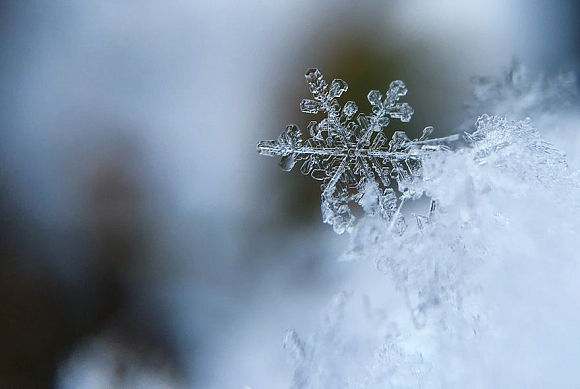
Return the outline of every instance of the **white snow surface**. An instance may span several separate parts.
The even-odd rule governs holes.
[[[342,258],[372,265],[385,276],[380,279],[373,278],[357,283],[361,287],[335,297],[317,332],[305,338],[290,330],[285,337],[295,368],[293,388],[578,388],[580,384],[577,367],[580,362],[580,336],[577,330],[580,319],[579,247],[580,185],[577,171],[567,163],[565,154],[544,140],[530,119],[513,121],[504,117],[483,115],[478,119],[473,132],[465,135],[466,145],[454,151],[435,153],[424,161],[422,177],[408,182],[406,188],[433,200],[436,206],[430,213],[426,202],[406,211],[407,227],[403,232],[393,229],[384,219],[367,217],[361,220],[353,232],[351,248]],[[419,223],[415,223],[410,212],[425,207]],[[577,127],[577,123],[566,123],[566,128]],[[552,127],[546,133],[560,129]]]

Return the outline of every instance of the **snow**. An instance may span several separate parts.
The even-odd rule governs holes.
[[[401,147],[406,159],[413,155],[421,163],[417,173],[396,180],[397,186],[391,192],[398,202],[401,219],[416,219],[417,223],[405,223],[406,228],[393,228],[394,214],[369,213],[368,199],[361,202],[366,214],[352,229],[350,250],[341,258],[367,268],[374,267],[383,277],[362,276],[355,289],[339,293],[332,301],[317,331],[305,337],[290,329],[285,336],[285,346],[295,370],[293,384],[295,389],[334,388],[577,388],[580,384],[577,369],[580,359],[580,337],[576,329],[580,319],[579,251],[580,183],[577,171],[569,166],[564,153],[545,140],[530,118],[515,121],[507,117],[482,114],[464,137],[464,144],[452,150],[448,147],[439,147],[418,153],[416,147]],[[570,104],[559,103],[564,96],[550,88],[570,90],[571,84],[559,82],[533,81],[527,86],[521,78],[516,86],[527,93],[496,93],[479,102],[481,107],[491,102],[495,107],[525,107],[517,99],[536,102],[525,106],[540,118],[549,108],[550,114],[570,108]],[[429,199],[431,203],[420,216],[413,214],[412,200]],[[363,194],[380,197],[364,179]],[[301,153],[300,145],[287,153]],[[512,89],[515,83],[509,83],[502,88]],[[403,140],[415,145],[422,141]],[[326,177],[336,173],[333,166]]]

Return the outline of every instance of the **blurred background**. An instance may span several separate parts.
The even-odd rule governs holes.
[[[259,140],[276,138],[289,122],[304,128],[311,118],[299,112],[299,101],[309,95],[303,75],[308,67],[318,67],[328,80],[343,78],[350,86],[346,99],[354,100],[367,112],[366,93],[372,89],[386,90],[391,80],[402,78],[410,89],[405,99],[416,111],[410,124],[391,123],[390,130],[404,129],[413,135],[432,124],[439,135],[453,132],[466,116],[464,105],[470,98],[469,77],[476,75],[502,76],[516,57],[532,71],[553,74],[580,68],[580,5],[576,0],[399,1],[283,1],[135,0],[63,1],[0,1],[0,217],[0,388],[97,388],[112,387],[287,388],[292,377],[281,343],[286,327],[308,332],[331,296],[347,284],[354,265],[335,261],[348,245],[348,236],[337,236],[321,221],[318,183],[295,172],[285,174],[275,160],[258,156],[254,147]]]

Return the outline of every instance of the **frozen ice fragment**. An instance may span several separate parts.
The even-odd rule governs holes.
[[[286,151],[285,154],[293,151],[299,148],[302,142],[301,137],[301,132],[297,125],[288,125],[283,133],[279,136],[278,140],[278,144]]]
[[[397,107],[397,111],[394,112],[390,115],[393,117],[398,118],[403,122],[409,122],[414,112],[413,108],[408,104],[407,103],[403,103],[401,104],[397,104],[396,109]]]
[[[367,98],[370,104],[374,106],[380,106],[382,105],[381,101],[382,97],[382,94],[377,90],[373,90],[368,93]]]
[[[308,83],[315,83],[320,81],[323,77],[319,70],[316,68],[312,68],[308,69],[305,75],[306,79]]]
[[[376,131],[380,131],[381,126],[382,127],[386,127],[389,123],[390,121],[389,117],[385,116],[381,116],[377,118],[376,117],[374,129]]]
[[[301,173],[304,175],[309,175],[312,171],[314,167],[315,161],[315,159],[311,156],[305,160],[301,167]]]
[[[328,112],[329,116],[337,116],[340,111],[340,105],[338,101],[336,100],[331,100],[331,102],[325,105],[325,111]]]
[[[419,139],[420,141],[425,140],[429,137],[434,130],[434,127],[430,126],[426,127],[425,127],[422,133],[422,135],[420,139]]]
[[[358,108],[355,102],[351,101],[349,101],[344,105],[343,109],[343,113],[347,119],[349,119],[353,117],[356,112],[357,112]]]
[[[348,86],[346,82],[344,80],[340,79],[335,79],[331,84],[329,90],[329,97],[332,98],[337,98],[341,96],[344,92],[348,90]]]
[[[403,81],[399,80],[395,80],[390,84],[386,100],[387,104],[391,105],[407,94],[408,90]]]
[[[257,145],[257,152],[262,155],[269,156],[275,156],[280,154],[278,143],[275,141],[260,141]]]
[[[320,108],[320,103],[314,100],[307,99],[303,99],[300,104],[300,108],[303,113],[307,113],[314,114],[318,113]]]

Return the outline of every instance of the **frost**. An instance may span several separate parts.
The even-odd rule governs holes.
[[[484,104],[498,102],[498,108],[473,120],[463,137],[464,143],[452,151],[446,144],[457,137],[427,140],[432,129],[428,127],[421,138],[412,140],[397,131],[389,142],[373,148],[376,138],[384,139],[383,128],[395,117],[408,120],[411,111],[398,102],[406,90],[401,82],[394,82],[384,98],[376,90],[368,94],[373,114],[352,120],[355,104],[350,102],[341,109],[335,99],[347,89],[345,81],[337,80],[332,94],[320,76],[310,77],[314,99],[301,104],[311,112],[326,112],[327,118],[311,125],[311,137],[303,144],[298,128],[292,125],[277,141],[261,142],[258,147],[262,154],[283,156],[282,161],[312,160],[323,182],[322,207],[347,207],[354,200],[367,213],[356,225],[337,211],[327,220],[339,232],[351,230],[351,248],[341,259],[369,264],[388,277],[382,284],[369,286],[373,281],[364,277],[359,287],[377,290],[380,299],[383,286],[390,285],[383,315],[354,309],[356,292],[338,294],[317,331],[307,338],[289,330],[284,345],[294,365],[294,389],[361,388],[487,388],[491,387],[580,388],[577,367],[580,362],[580,339],[576,324],[580,321],[578,240],[580,236],[580,173],[570,168],[563,152],[545,140],[530,118],[539,116],[542,124],[569,104],[575,86],[572,75],[549,82],[542,78],[531,81],[516,68],[504,83],[481,83]],[[388,184],[382,182],[376,166],[387,170]],[[338,195],[338,187],[345,187],[349,197]],[[402,228],[405,217],[417,220]],[[492,114],[508,108],[512,113]],[[380,203],[389,191],[388,203]],[[373,175],[365,175],[367,165]],[[516,121],[510,117],[525,114]]]
[[[345,316],[350,315],[358,308],[352,294],[343,292],[336,295],[330,303],[325,317],[316,333],[308,338],[301,338],[294,330],[288,330],[285,336],[284,346],[295,369],[292,389],[336,388],[355,389],[372,389],[380,387],[386,389],[404,389],[427,388],[426,383],[431,382],[432,368],[430,363],[419,353],[411,351],[406,343],[409,338],[408,334],[401,334],[394,323],[371,312],[366,312],[369,321],[359,326],[346,326]],[[345,359],[345,355],[349,355],[349,359]]]
[[[381,218],[363,218],[353,229],[351,250],[342,258],[372,264],[386,275],[398,292],[399,302],[410,316],[410,322],[401,314],[375,318],[348,309],[354,304],[350,295],[339,295],[332,303],[319,329],[311,337],[303,338],[291,330],[286,337],[286,347],[295,363],[294,389],[345,388],[487,388],[500,381],[499,387],[549,387],[550,380],[525,381],[526,372],[500,356],[505,354],[516,360],[529,343],[540,342],[548,353],[567,336],[550,330],[554,322],[580,320],[574,304],[557,309],[553,319],[542,312],[530,315],[527,311],[538,305],[540,310],[552,309],[553,302],[566,297],[576,302],[578,265],[577,249],[580,190],[577,173],[568,169],[563,154],[542,139],[530,120],[510,121],[504,118],[484,115],[477,121],[475,131],[465,135],[466,146],[453,152],[430,153],[422,162],[422,179],[409,181],[404,189],[433,199],[428,212],[402,232],[393,230],[389,222]],[[567,365],[544,367],[537,365],[545,356],[536,354],[525,366],[535,366],[542,374],[547,370],[575,374]],[[578,338],[561,352],[575,364],[580,361]],[[384,306],[388,313],[399,311],[393,302]],[[551,272],[565,280],[561,285],[553,283]],[[519,333],[528,326],[534,328],[531,335]],[[526,286],[515,298],[513,290]],[[569,274],[559,269],[576,269]],[[542,339],[554,340],[554,346]],[[514,310],[519,314],[509,317]]]
[[[351,259],[374,258],[378,268],[390,275],[399,289],[403,291],[416,328],[426,326],[427,311],[445,302],[454,310],[463,311],[463,299],[473,291],[467,288],[469,276],[486,258],[490,258],[493,242],[482,241],[482,231],[503,231],[506,226],[506,215],[510,215],[510,209],[498,206],[498,197],[503,197],[502,203],[527,197],[542,198],[544,202],[561,201],[568,208],[578,209],[579,184],[577,174],[568,170],[564,154],[543,140],[529,119],[517,122],[494,116],[484,115],[477,120],[475,132],[464,134],[468,146],[451,153],[432,154],[423,161],[422,179],[407,183],[406,189],[415,193],[416,197],[429,196],[433,202],[427,216],[416,215],[418,223],[401,234],[394,234],[378,220],[364,220],[354,231],[353,247],[345,257]],[[476,330],[477,322],[472,322],[472,328]],[[472,312],[468,314],[476,318],[477,314]]]
[[[434,152],[448,149],[448,143],[460,138],[456,135],[435,139],[428,139],[434,127],[424,128],[421,138],[411,140],[403,131],[396,131],[391,139],[387,139],[384,130],[392,119],[399,119],[403,122],[409,122],[414,110],[407,104],[398,101],[408,93],[403,81],[393,81],[384,96],[377,90],[370,91],[367,97],[372,107],[372,114],[359,113],[355,118],[358,106],[350,100],[342,108],[337,100],[349,87],[342,79],[334,79],[329,86],[318,69],[309,69],[305,76],[314,99],[303,99],[300,105],[302,112],[314,114],[322,112],[327,115],[321,122],[311,121],[308,126],[309,136],[304,142],[298,125],[289,125],[277,140],[260,142],[257,146],[258,153],[268,156],[281,156],[280,167],[289,172],[297,162],[301,162],[300,172],[322,182],[321,207],[324,222],[332,225],[337,234],[352,229],[355,219],[349,206],[352,201],[361,205],[367,215],[379,214],[384,219],[390,221],[401,231],[404,227],[399,210],[401,206],[413,194],[408,192],[398,195],[392,187],[394,183],[400,184],[420,175],[422,159]]]
[[[471,145],[474,159],[481,164],[490,163],[499,168],[508,169],[517,174],[522,181],[534,179],[548,187],[557,179],[558,175],[567,169],[565,154],[541,139],[540,135],[533,125],[530,119],[512,123],[505,118],[495,116],[483,115],[477,120],[475,133],[466,134],[465,138]]]
[[[514,61],[509,70],[499,77],[472,77],[472,99],[467,105],[469,118],[458,127],[462,131],[470,131],[476,119],[484,113],[493,116],[505,117],[511,120],[521,120],[529,117],[534,121],[535,125],[542,129],[543,137],[568,154],[568,162],[571,166],[580,167],[580,156],[575,151],[580,149],[580,137],[577,130],[577,124],[580,119],[580,111],[577,107],[580,103],[577,76],[574,72],[561,72],[554,75],[535,75],[527,70],[520,62]]]

